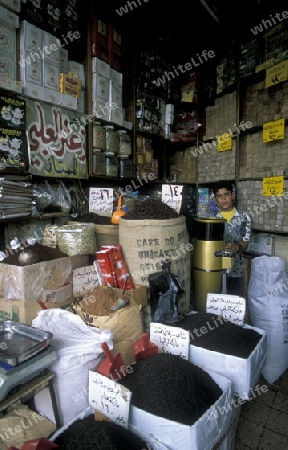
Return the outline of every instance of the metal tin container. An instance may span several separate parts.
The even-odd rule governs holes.
[[[100,122],[93,122],[93,148],[99,149],[101,150],[105,150],[106,146],[106,136],[104,128],[102,127]]]
[[[107,152],[118,153],[119,151],[119,138],[118,134],[114,128],[113,126],[109,125],[103,127],[105,131],[105,136],[106,142],[105,151]]]
[[[96,149],[93,148],[92,167],[93,175],[105,175],[106,171],[105,162],[105,154],[101,152],[101,149]]]

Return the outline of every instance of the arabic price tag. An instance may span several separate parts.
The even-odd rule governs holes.
[[[81,297],[90,292],[91,292],[100,285],[97,272],[94,265],[90,265],[88,266],[81,267],[73,270],[73,298],[77,298]]]
[[[151,322],[150,325],[150,341],[157,345],[159,353],[168,353],[181,356],[184,359],[189,359],[190,338],[189,331],[185,330],[181,328],[171,326],[159,323],[155,323]]]
[[[266,88],[277,84],[286,80],[287,80],[288,76],[288,60],[285,60],[278,64],[271,67],[266,70],[266,75],[265,86]]]
[[[113,207],[113,188],[101,188],[93,187],[89,189],[89,212],[94,212],[100,215],[108,216],[112,217]]]
[[[263,141],[264,143],[269,142],[276,140],[284,139],[285,125],[285,119],[281,119],[276,121],[263,124]]]
[[[263,179],[263,196],[283,196],[284,184],[284,176],[276,176],[274,177],[268,177]]]
[[[206,303],[206,312],[209,313],[216,314],[226,319],[235,324],[243,326],[244,322],[245,315],[246,309],[246,302],[245,298],[237,296],[226,294],[208,293]]]
[[[182,194],[183,186],[181,185],[177,185],[165,184],[163,185],[162,186],[162,202],[166,204],[167,204],[179,214],[182,202]]]
[[[232,136],[230,133],[226,133],[218,137],[217,141],[217,145],[218,151],[224,151],[231,150],[232,148]]]
[[[99,373],[89,370],[89,405],[114,422],[128,429],[129,412],[132,392],[120,384]]]

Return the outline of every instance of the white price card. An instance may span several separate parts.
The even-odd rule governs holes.
[[[132,392],[120,384],[99,373],[89,370],[89,405],[114,422],[120,425],[124,428],[128,429],[129,412]]]
[[[179,214],[182,203],[182,195],[183,185],[165,184],[163,185],[162,186],[162,202],[166,204],[167,204]]]
[[[189,359],[190,337],[189,331],[180,328],[158,323],[151,322],[150,325],[150,341],[158,346],[158,353],[168,353],[181,356],[182,358],[187,360]]]
[[[94,265],[90,265],[88,266],[80,267],[73,270],[73,298],[78,298],[83,296],[97,288],[100,284],[97,272]]]
[[[239,296],[226,294],[208,293],[206,301],[206,312],[216,314],[225,318],[231,322],[237,324],[241,326],[244,324],[244,320],[246,311],[246,299]]]
[[[103,188],[91,187],[89,190],[89,212],[94,212],[100,215],[109,216],[111,217],[113,212],[113,188]]]

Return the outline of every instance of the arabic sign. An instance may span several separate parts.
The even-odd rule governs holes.
[[[265,86],[266,88],[277,84],[286,80],[287,80],[288,76],[288,60],[284,61],[271,67],[266,70],[266,75]]]
[[[150,341],[158,346],[158,353],[168,353],[181,356],[184,359],[188,360],[189,358],[190,338],[189,331],[185,330],[181,328],[171,326],[158,323],[150,323]]]
[[[112,216],[113,208],[113,188],[101,188],[93,187],[89,189],[89,212],[93,212],[101,215]]]
[[[182,202],[182,194],[183,186],[181,185],[177,185],[165,184],[163,185],[162,186],[162,202],[166,204],[167,204],[179,214]]]
[[[231,150],[232,148],[232,136],[230,133],[226,133],[218,137],[217,141],[217,145],[218,151],[222,151]]]
[[[128,429],[128,424],[131,396],[132,392],[120,384],[99,373],[89,370],[89,405],[116,423],[127,429]]]
[[[91,266],[86,266],[78,268],[73,270],[73,298],[78,298],[83,296],[86,294],[91,292],[99,286],[99,281],[97,273],[94,265],[89,265]]]
[[[276,177],[271,177],[263,178],[263,196],[283,196],[284,184],[284,176],[274,176]]]
[[[54,177],[87,178],[88,176],[86,153],[86,130],[80,119],[72,127],[73,121],[77,120],[81,115],[77,112],[40,102],[36,102],[27,99],[26,104],[27,139],[28,143],[29,163],[29,173],[34,175]]]
[[[246,302],[245,298],[227,294],[207,293],[206,310],[207,313],[213,313],[225,318],[231,322],[242,326],[244,323],[245,314],[246,310]]]
[[[264,143],[269,142],[276,140],[284,139],[285,123],[285,119],[281,119],[276,121],[263,124],[263,141]]]

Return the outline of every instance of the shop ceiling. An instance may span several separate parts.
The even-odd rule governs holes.
[[[275,0],[271,3],[264,0],[242,0],[238,2],[218,0],[179,0],[169,3],[163,0],[109,0],[107,7],[111,19],[117,20],[128,36],[133,36],[133,42],[145,45],[151,45],[163,50],[173,60],[178,60],[188,54],[205,50],[220,51],[226,49],[234,41],[242,41],[254,37],[251,29],[265,21],[273,19],[272,26],[279,22],[275,15],[287,10],[287,3],[282,0]]]

